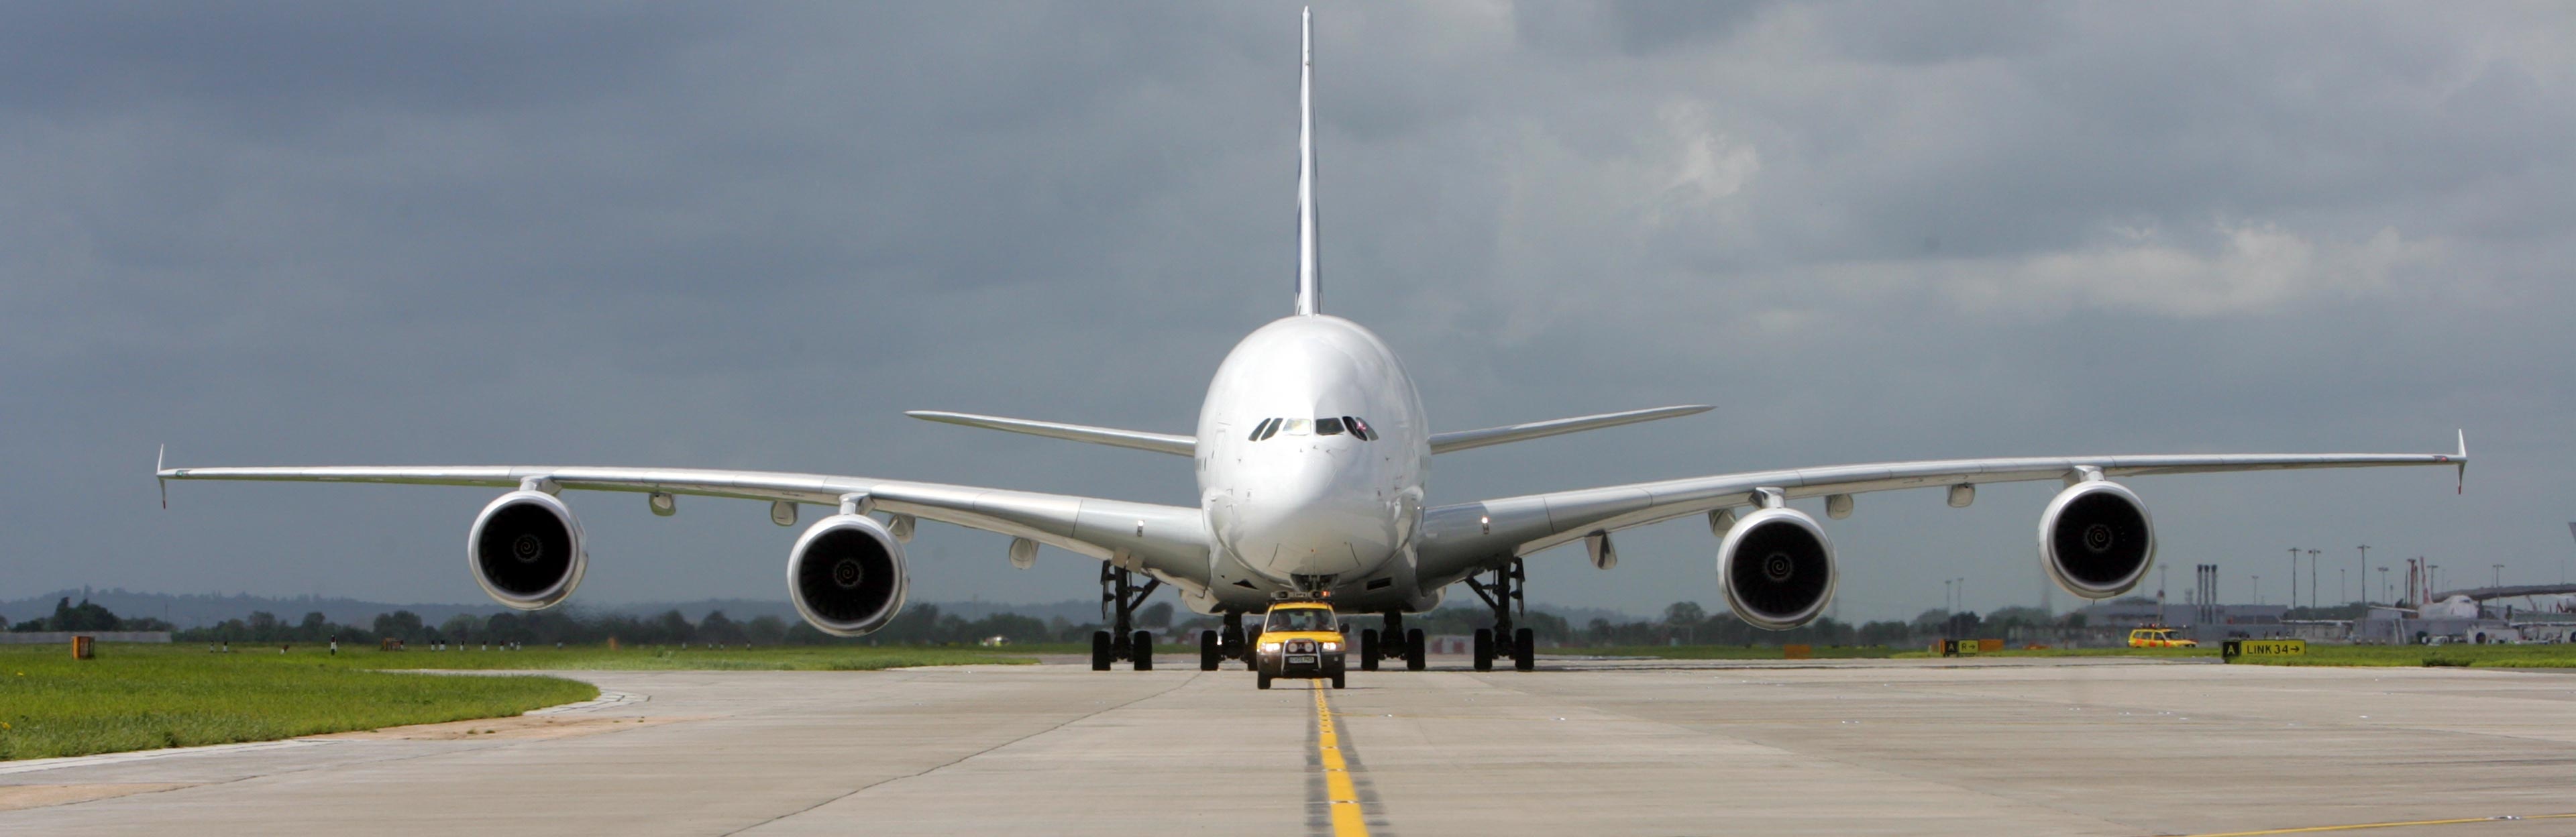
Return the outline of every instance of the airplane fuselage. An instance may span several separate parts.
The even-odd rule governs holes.
[[[1430,457],[1429,432],[1416,388],[1386,343],[1350,320],[1326,315],[1299,315],[1272,322],[1244,338],[1222,362],[1209,388],[1197,426],[1196,466],[1201,508],[1213,540],[1211,561],[1234,563],[1273,584],[1304,591],[1336,588],[1402,573],[1422,514]],[[1387,592],[1411,598],[1414,589]]]

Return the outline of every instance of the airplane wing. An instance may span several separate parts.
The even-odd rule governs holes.
[[[534,480],[547,480],[564,489],[707,496],[838,507],[844,495],[865,494],[876,510],[1024,538],[1152,574],[1172,584],[1205,589],[1209,568],[1205,523],[1195,508],[1040,493],[834,475],[702,469],[568,466],[346,466],[338,467],[249,467],[161,468],[155,472],[160,480],[348,482],[517,488]]]
[[[2095,468],[2105,477],[2289,469],[2439,465],[2465,470],[2467,458],[2463,433],[2458,451],[2447,454],[2264,454],[2100,456],[1942,460],[1851,465],[1739,473],[1536,494],[1437,507],[1425,511],[1417,552],[1424,585],[1450,583],[1505,561],[1593,535],[1717,510],[1757,505],[1758,489],[1779,489],[1790,499],[1925,487],[2069,479]]]

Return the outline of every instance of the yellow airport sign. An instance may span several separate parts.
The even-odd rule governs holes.
[[[2307,641],[2298,639],[2276,640],[2230,639],[2222,643],[2222,656],[2225,660],[2232,661],[2241,656],[2303,656],[2306,652]]]

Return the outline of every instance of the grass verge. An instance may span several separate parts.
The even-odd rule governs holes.
[[[95,660],[73,661],[64,646],[0,646],[0,760],[69,756],[167,747],[262,741],[328,733],[517,715],[530,709],[590,699],[599,691],[587,683],[541,675],[444,677],[404,670],[869,670],[915,666],[1034,663],[1030,649],[829,646],[744,649],[594,647],[382,652],[368,647],[330,654],[322,647],[296,644],[282,654],[276,647],[233,646],[233,653],[209,653],[202,644],[101,644]]]
[[[554,677],[450,677],[370,671],[314,655],[181,653],[187,646],[102,645],[96,659],[75,662],[65,648],[51,645],[0,647],[0,760],[70,756],[144,749],[272,740],[325,733],[513,715],[531,709],[597,697],[596,687]]]
[[[1780,647],[1757,647],[1701,645],[1680,646],[1647,646],[1565,647],[1542,650],[1544,655],[1569,656],[1640,657],[1663,659],[1715,660],[1784,660],[1784,653]],[[1887,658],[1896,652],[1880,647],[1839,647],[1817,646],[1811,650],[1811,659]]]

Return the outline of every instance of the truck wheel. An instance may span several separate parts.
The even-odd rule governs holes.
[[[1267,673],[1261,673],[1257,675],[1257,688],[1264,690],[1271,689],[1273,677]]]
[[[1092,638],[1092,669],[1096,671],[1105,671],[1110,669],[1114,656],[1110,634],[1106,631],[1094,631]]]
[[[1338,671],[1331,674],[1331,685],[1333,689],[1341,689],[1345,688],[1346,673]]]

